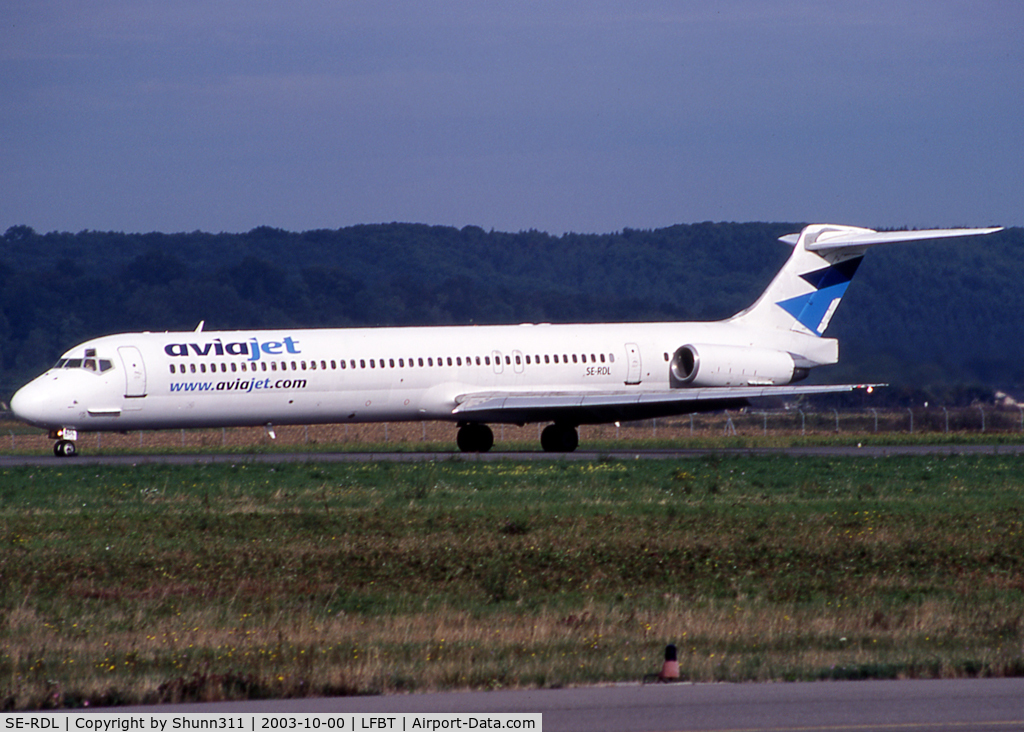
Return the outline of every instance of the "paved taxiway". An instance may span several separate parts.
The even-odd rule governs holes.
[[[170,713],[214,712],[219,713],[368,713],[375,714],[451,712],[479,713],[542,712],[544,732],[656,732],[707,730],[845,731],[852,730],[1024,730],[1024,679],[967,679],[755,684],[637,684],[553,690],[496,691],[195,704],[118,708],[118,712],[139,711]]]
[[[36,465],[40,466],[95,465],[180,464],[315,462],[369,462],[373,461],[414,462],[452,460],[475,461],[524,460],[566,460],[583,461],[603,459],[677,459],[716,455],[770,455],[880,458],[901,455],[1024,455],[1024,444],[966,444],[960,445],[832,446],[761,448],[629,450],[612,450],[594,451],[582,449],[572,453],[548,453],[539,451],[471,453],[449,452],[332,452],[231,453],[90,455],[84,452],[73,458],[58,458],[50,454],[26,455],[0,455],[0,466]]]

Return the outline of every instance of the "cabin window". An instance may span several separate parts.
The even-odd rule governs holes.
[[[578,361],[577,355],[573,353],[572,357],[572,361],[573,363],[577,363]]]
[[[171,364],[170,367],[170,373],[173,374],[176,372],[176,368],[174,364]]]
[[[389,367],[393,368],[395,367],[395,363],[394,359],[389,359]]]
[[[277,371],[277,362],[270,362],[270,367],[271,371]]]
[[[601,353],[603,354],[600,354],[600,361],[601,363],[605,363],[605,354]]]
[[[563,353],[562,358],[562,362],[567,364],[568,362],[569,364],[569,359],[567,355]]]
[[[515,356],[515,361],[516,365],[521,365],[522,361],[520,356],[518,355]]]
[[[667,363],[669,360],[669,355],[667,352],[663,354],[664,358],[664,359]]]
[[[484,359],[485,365],[490,366],[491,364],[490,358],[489,356],[485,356]]]
[[[550,356],[546,354],[544,357],[544,363],[546,364],[550,364]]]
[[[529,365],[531,364],[531,359],[530,355],[526,355],[525,358],[526,364]]]
[[[608,357],[609,357],[609,362],[614,363],[615,359],[613,354],[610,353]]]
[[[590,354],[591,363],[596,363],[597,361],[595,354]]]
[[[505,357],[505,364],[510,366],[511,362],[510,358],[507,354]]]
[[[452,367],[453,363],[452,357],[447,357],[447,365]]]
[[[310,368],[311,370],[315,370],[317,369],[317,365],[316,361],[311,361],[310,364]],[[301,363],[304,364],[304,362]]]

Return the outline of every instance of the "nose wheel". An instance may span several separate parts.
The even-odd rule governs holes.
[[[60,439],[54,444],[53,449],[54,455],[58,457],[73,457],[77,455],[77,448],[75,442],[64,439]]]

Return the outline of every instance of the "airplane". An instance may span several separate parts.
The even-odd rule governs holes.
[[[457,423],[457,447],[464,452],[487,452],[494,444],[491,424],[546,423],[539,441],[546,452],[572,452],[578,445],[578,425],[638,420],[746,406],[752,398],[846,392],[873,384],[798,385],[814,367],[838,363],[838,341],[822,337],[866,250],[878,244],[990,234],[1001,228],[951,229],[881,232],[859,227],[816,224],[780,239],[794,250],[762,295],[748,308],[725,320],[710,322],[556,324],[212,331],[144,332],[109,335],[86,341],[67,351],[53,367],[14,393],[10,409],[19,420],[49,430],[55,456],[74,456],[79,432],[265,426],[272,437],[274,425],[442,420]]]

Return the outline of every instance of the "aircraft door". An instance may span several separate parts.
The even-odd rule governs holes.
[[[627,376],[625,382],[626,385],[637,385],[641,383],[642,377],[642,365],[639,347],[634,342],[625,344],[627,355]]]
[[[147,392],[146,388],[147,384],[145,368],[140,350],[133,346],[118,347],[118,352],[125,370],[126,380],[125,396],[130,398],[145,397]]]

